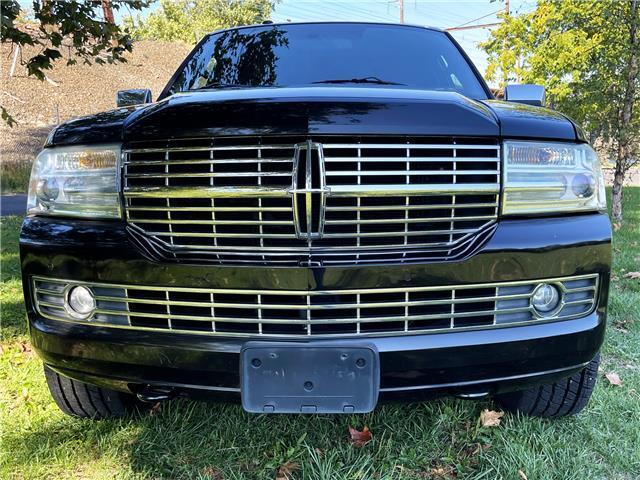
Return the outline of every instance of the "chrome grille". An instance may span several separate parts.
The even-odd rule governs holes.
[[[500,150],[495,140],[392,137],[388,138],[314,137],[312,143],[322,149],[321,181],[316,188],[309,179],[305,196],[319,198],[304,214],[322,217],[320,235],[299,234],[297,217],[304,205],[297,204],[295,182],[296,148],[311,140],[304,137],[233,137],[130,144],[124,152],[124,191],[128,221],[132,231],[151,253],[166,258],[204,258],[221,261],[281,263],[320,262],[329,264],[438,259],[459,259],[472,252],[488,235],[497,217],[500,170]]]
[[[586,315],[595,309],[598,286],[598,275],[592,275],[540,280],[557,286],[563,293],[563,301],[558,311],[550,317],[540,318],[529,304],[537,281],[488,283],[468,285],[314,291],[300,290],[246,290],[191,288],[84,283],[93,290],[98,309],[92,317],[79,323],[150,330],[234,336],[284,336],[288,337],[329,336],[400,335],[480,328],[490,328],[569,319]],[[33,277],[33,288],[37,309],[42,316],[58,320],[78,322],[69,316],[64,306],[64,300],[68,290],[79,282],[39,277]]]

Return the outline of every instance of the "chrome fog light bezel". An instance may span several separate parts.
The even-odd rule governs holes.
[[[97,305],[93,291],[89,287],[82,285],[75,284],[67,286],[64,295],[64,308],[68,315],[74,319],[81,320],[88,320],[94,315]],[[72,306],[71,294],[78,289],[82,289],[88,292],[92,300],[92,307],[88,312],[84,313],[77,310]]]
[[[555,283],[542,282],[535,287],[531,294],[530,301],[530,305],[535,315],[541,318],[553,317],[564,307],[564,291],[562,285]],[[544,310],[538,307],[534,303],[534,298],[537,291],[546,287],[550,287],[554,289],[557,295],[557,302],[553,307],[547,310]]]

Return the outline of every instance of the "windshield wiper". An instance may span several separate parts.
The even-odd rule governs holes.
[[[311,82],[314,84],[345,84],[349,83],[360,84],[367,84],[390,85],[406,85],[406,84],[394,82],[386,81],[374,76],[367,77],[347,79],[333,79]]]
[[[209,89],[217,89],[232,88],[251,87],[250,85],[233,83],[211,82],[199,87],[190,89],[192,90]]]

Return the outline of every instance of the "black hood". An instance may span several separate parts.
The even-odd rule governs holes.
[[[318,135],[342,134],[353,135],[408,135],[494,137],[564,140],[576,141],[576,130],[572,122],[559,113],[543,108],[497,101],[476,101],[455,93],[392,88],[332,87],[307,87],[303,88],[267,88],[188,92],[174,95],[157,103],[135,109],[120,109],[74,120],[60,125],[50,139],[53,144],[95,143],[229,135],[267,135],[271,134]]]

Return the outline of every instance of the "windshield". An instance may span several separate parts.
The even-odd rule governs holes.
[[[480,82],[459,50],[444,33],[417,27],[369,24],[312,24],[268,25],[230,30],[210,35],[194,51],[169,88],[167,93],[210,88],[329,86],[337,85],[419,89],[458,92],[471,98],[486,99],[487,95]]]

